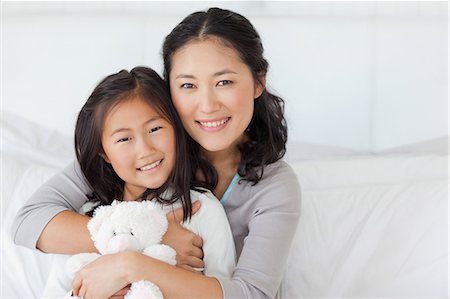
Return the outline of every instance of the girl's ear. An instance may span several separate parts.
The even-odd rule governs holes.
[[[102,157],[100,158],[103,158],[107,163],[111,164],[109,159],[106,155],[106,154],[102,152],[103,153],[98,154]]]
[[[259,98],[262,94],[266,86],[266,73],[259,73],[258,76],[258,80],[255,85],[255,99]]]

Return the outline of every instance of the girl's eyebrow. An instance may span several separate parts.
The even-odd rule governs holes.
[[[117,128],[111,133],[110,137],[111,137],[115,134],[126,131],[130,131],[132,129],[128,128]],[[162,117],[158,115],[159,116],[154,116],[152,117],[148,120],[143,123],[144,126],[150,124],[152,122],[162,118]]]
[[[222,76],[220,75],[229,74],[237,74],[237,73],[233,71],[228,69],[225,69],[214,73],[212,76],[213,77]],[[193,75],[187,74],[179,74],[175,79],[183,78],[186,79],[195,79],[197,78]]]

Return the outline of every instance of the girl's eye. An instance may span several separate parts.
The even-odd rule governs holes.
[[[223,81],[219,81],[217,84],[217,86],[223,86],[228,85],[234,83],[230,80],[221,80]]]
[[[125,137],[120,139],[116,142],[118,143],[121,142],[126,142],[130,140],[130,138],[129,137]]]
[[[157,131],[163,128],[160,126],[153,128],[149,130],[149,133],[152,133]]]
[[[185,83],[181,85],[181,88],[188,89],[194,88],[194,85],[190,83]]]

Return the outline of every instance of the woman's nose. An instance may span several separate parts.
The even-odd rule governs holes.
[[[220,103],[217,98],[217,97],[214,92],[210,89],[205,89],[199,96],[199,110],[202,112],[207,113],[211,113],[216,111],[220,109]]]

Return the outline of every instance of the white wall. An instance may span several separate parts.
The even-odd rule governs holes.
[[[269,86],[285,99],[291,140],[367,150],[376,150],[442,136],[448,134],[448,33],[447,2],[253,2],[133,2],[2,2],[2,108],[68,134],[72,134],[76,114],[96,84],[107,74],[138,65],[150,65],[161,73],[162,65],[160,54],[163,38],[188,13],[213,5],[233,9],[247,16],[261,33],[270,65]]]

